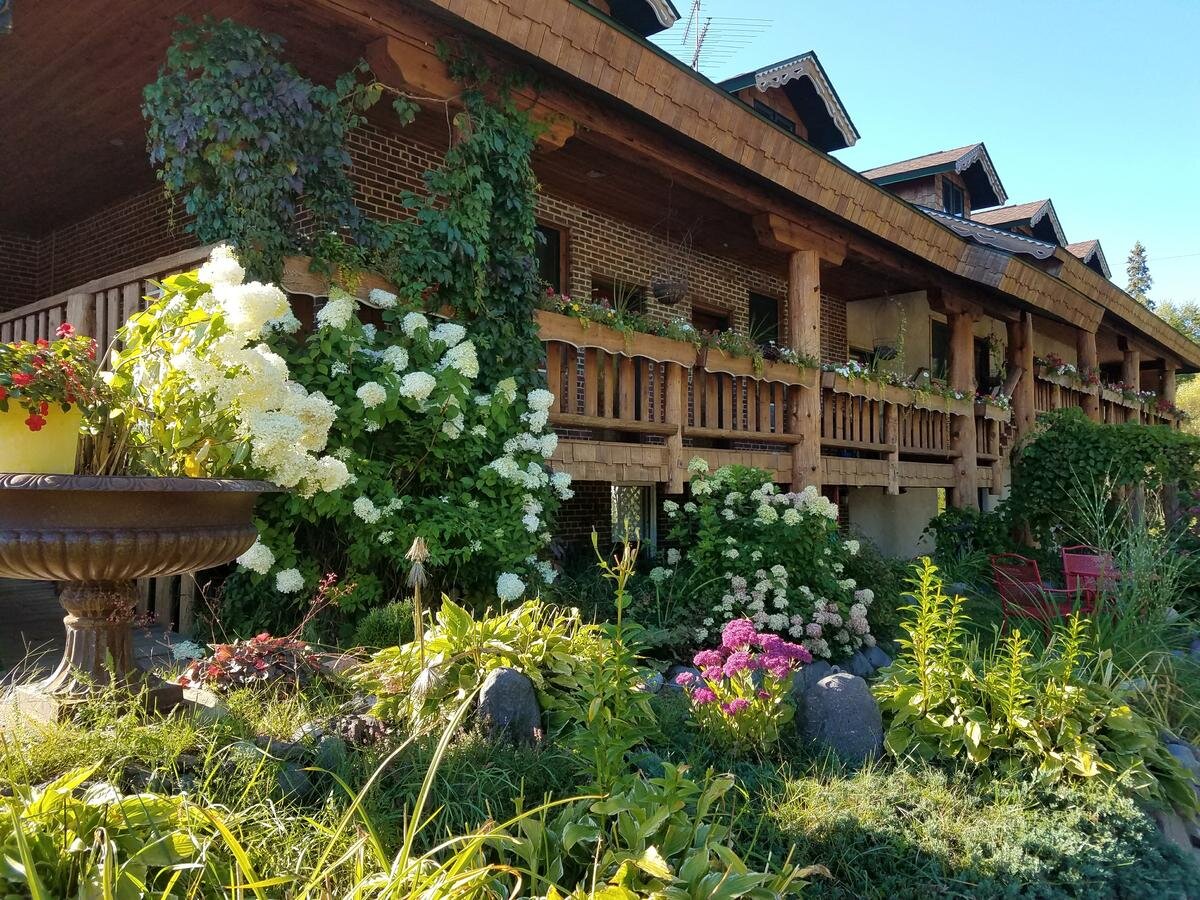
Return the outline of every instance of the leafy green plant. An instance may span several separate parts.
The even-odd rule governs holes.
[[[414,630],[413,607],[409,600],[393,602],[371,609],[356,626],[351,642],[352,646],[376,649],[404,644],[414,639]]]
[[[925,558],[916,569],[910,618],[902,626],[907,636],[897,641],[903,650],[874,691],[889,722],[884,745],[892,755],[947,760],[961,759],[999,773],[1033,772],[1036,780],[1049,783],[1065,777],[1092,778],[1119,783],[1144,797],[1191,813],[1197,806],[1189,775],[1160,744],[1156,727],[1115,696],[1110,685],[1092,675],[1097,661],[1086,622],[1077,615],[1056,630],[1048,648],[1041,652],[1017,629],[989,649],[966,639],[964,598],[947,596],[933,564]]]
[[[182,197],[184,210],[194,218],[188,227],[205,243],[230,240],[238,246],[248,267],[264,277],[277,277],[283,256],[309,244],[308,236],[360,225],[361,216],[354,203],[345,138],[362,121],[361,114],[378,100],[383,88],[376,82],[360,83],[363,64],[340,77],[333,88],[315,84],[280,59],[283,40],[231,21],[206,18],[201,23],[188,22],[176,33],[158,77],[143,92],[149,154],[168,193]],[[403,102],[397,107],[403,119],[411,118],[412,108]]]
[[[0,799],[5,809],[0,821],[0,884],[10,896],[15,892],[35,898],[114,897],[171,896],[174,886],[187,886],[193,861],[202,856],[213,834],[204,816],[183,798],[142,794],[123,797],[112,785],[90,781],[98,765],[71,771],[40,788],[14,783],[12,796]]]

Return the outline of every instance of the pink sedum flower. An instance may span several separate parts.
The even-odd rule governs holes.
[[[728,715],[736,715],[750,706],[750,701],[744,698],[735,698],[721,706],[722,711]]]
[[[697,705],[704,705],[713,702],[716,698],[716,694],[710,689],[706,687],[702,687],[695,690],[691,696],[692,702]]]
[[[747,647],[757,642],[759,637],[756,628],[751,620],[743,618],[730,621],[725,626],[722,632],[722,647],[731,651]]]
[[[679,685],[685,687],[694,683],[698,680],[696,675],[691,672],[685,671],[680,673],[675,677],[674,682]]]
[[[707,649],[696,653],[693,659],[693,664],[697,667],[704,669],[713,666],[721,667],[724,663],[724,656],[719,650],[711,649]]]

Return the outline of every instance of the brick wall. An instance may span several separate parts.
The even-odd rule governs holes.
[[[39,257],[40,242],[33,238],[9,230],[0,230],[0,310],[17,307],[38,299]]]
[[[560,506],[555,522],[555,536],[558,541],[574,549],[590,546],[591,534],[593,527],[598,531],[603,547],[609,542],[611,537],[612,506],[610,485],[606,482],[588,481],[576,481],[571,485],[576,495]]]

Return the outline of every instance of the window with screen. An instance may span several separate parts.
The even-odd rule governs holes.
[[[780,339],[780,302],[776,298],[750,292],[749,299],[749,335],[760,344],[766,344],[772,342],[778,343]]]
[[[592,275],[592,301],[619,310],[636,313],[644,313],[646,304],[646,287],[616,279],[602,276]]]
[[[614,543],[619,543],[626,537],[631,541],[640,541],[646,548],[653,548],[656,539],[655,492],[654,486],[612,484],[611,489],[611,508],[612,538]]]
[[[944,208],[945,212],[958,216],[965,216],[965,199],[963,190],[957,185],[947,179],[943,179],[943,192]]]
[[[949,367],[950,334],[948,324],[931,319],[930,328],[930,374],[932,378],[944,380],[948,377]]]
[[[762,101],[756,99],[754,102],[754,109],[770,121],[787,131],[791,133],[796,133],[796,125],[794,121],[776,110]]]
[[[563,231],[551,226],[538,224],[536,228],[537,259],[540,279],[557,293],[562,293],[565,280],[563,261],[565,244]]]
[[[729,330],[731,325],[728,313],[701,307],[692,306],[691,323],[698,330],[704,332],[719,332]]]

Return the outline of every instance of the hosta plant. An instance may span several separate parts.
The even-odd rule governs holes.
[[[681,672],[675,682],[683,687],[691,703],[693,718],[704,732],[720,745],[737,750],[755,749],[768,746],[779,739],[782,728],[793,718],[794,709],[789,699],[794,674],[800,665],[811,662],[812,656],[805,647],[787,642],[775,634],[759,634],[749,619],[739,619],[726,624],[719,647],[699,651],[692,660],[702,673]]]
[[[1088,621],[1077,615],[1056,626],[1048,646],[1042,650],[1016,629],[989,648],[966,638],[965,599],[945,594],[935,566],[926,558],[916,568],[911,605],[898,643],[903,650],[874,690],[888,724],[884,745],[892,755],[951,761],[960,759],[989,773],[1028,774],[1045,783],[1064,778],[1092,778],[1122,784],[1140,796],[1190,813],[1198,806],[1188,772],[1162,747],[1156,726],[1128,706],[1105,680],[1105,667],[1093,649]]]

